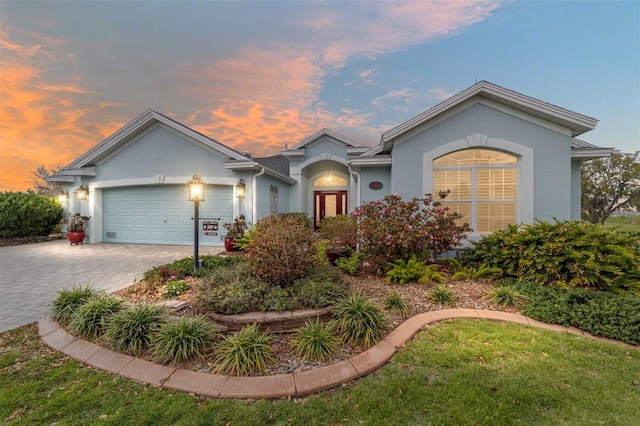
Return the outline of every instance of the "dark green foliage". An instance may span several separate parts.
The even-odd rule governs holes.
[[[343,340],[354,346],[361,343],[365,349],[375,345],[382,336],[387,322],[385,315],[372,301],[361,295],[353,295],[340,301],[336,306],[333,312],[332,326],[336,328],[340,333]]]
[[[69,323],[73,314],[77,308],[85,303],[89,300],[98,296],[98,292],[88,286],[83,287],[75,286],[70,290],[66,289],[58,291],[58,295],[52,302],[51,315],[54,320],[63,325],[65,325]]]
[[[189,257],[174,261],[174,262],[157,266],[150,269],[144,273],[144,279],[158,284],[173,280],[181,280],[188,276],[205,277],[213,271],[238,263],[242,260],[240,256],[228,256],[204,255],[198,257],[203,261],[203,265],[199,268],[197,272],[194,272],[194,262],[193,257]]]
[[[519,292],[525,294],[527,299],[522,308],[522,313],[539,321],[577,327],[590,333],[624,341],[633,344],[640,344],[640,297],[631,295],[623,295],[606,292],[601,292],[585,289],[569,289],[553,286],[546,286],[531,282],[516,282],[512,280],[503,280],[495,284],[499,286],[509,285]]]
[[[539,220],[536,224],[521,226],[513,225],[504,230],[498,231],[484,237],[478,242],[474,243],[474,248],[469,255],[470,260],[483,263],[488,266],[500,268],[504,277],[521,278],[546,284],[553,284],[570,287],[581,287],[618,292],[640,292],[640,236],[613,232],[601,226],[575,221],[566,221],[551,223]]]
[[[334,335],[332,334],[330,326],[321,322],[317,319],[314,321],[309,321],[301,328],[296,331],[296,336],[292,343],[295,354],[305,360],[310,359],[319,362],[335,357],[338,353],[340,349],[338,342]]]
[[[271,344],[271,336],[266,332],[260,332],[259,327],[255,324],[244,327],[239,331],[234,334],[224,337],[218,346],[215,372],[223,372],[232,375],[246,375],[256,371],[262,370],[273,361]]]
[[[328,266],[320,266],[309,269],[309,276],[296,282],[292,285],[285,287],[269,284],[259,280],[251,275],[246,264],[242,262],[226,268],[221,268],[202,280],[196,290],[195,305],[200,312],[213,312],[223,314],[234,314],[255,311],[283,311],[300,309],[317,308],[329,305],[343,296],[346,292],[346,285],[339,272]]]
[[[175,363],[198,357],[203,357],[208,349],[212,346],[213,340],[217,337],[219,333],[212,323],[202,316],[194,317],[179,317],[177,321],[164,323],[159,328],[157,332],[153,334],[151,339],[150,348],[156,359],[163,362],[170,362]]]
[[[42,195],[16,192],[0,192],[0,237],[5,238],[16,238],[36,236],[48,236],[59,223],[62,219],[63,210],[60,204],[56,199]]]
[[[249,266],[252,275],[267,283],[286,287],[307,275],[309,267],[313,265],[316,254],[314,243],[316,238],[308,218],[300,214],[287,214],[283,215],[271,215],[260,220],[256,226],[256,231],[250,243],[246,249],[246,261]]]
[[[132,306],[114,315],[111,320],[105,335],[108,342],[113,349],[117,351],[124,352],[137,356],[150,345],[152,333],[158,330],[160,326],[167,322],[168,312],[166,307],[162,305],[144,303],[140,303]]]
[[[428,265],[423,261],[418,259],[414,254],[408,260],[398,259],[391,263],[385,279],[388,284],[395,283],[403,284],[412,281],[419,281],[424,283],[434,281],[440,282],[444,280],[444,277],[438,272],[438,266],[434,264]]]
[[[444,306],[448,306],[455,303],[456,299],[451,289],[443,285],[437,285],[427,294],[428,298],[435,302],[440,304]]]
[[[385,306],[389,311],[394,312],[399,314],[403,317],[406,317],[409,312],[409,308],[406,302],[397,291],[392,292],[385,300]]]
[[[496,267],[490,267],[483,264],[479,266],[471,264],[466,264],[455,258],[448,258],[447,260],[451,267],[454,273],[452,277],[453,280],[476,280],[493,275],[498,275],[501,271],[501,269]]]
[[[89,300],[77,308],[71,317],[69,325],[71,332],[77,335],[90,340],[99,338],[107,331],[108,324],[112,317],[123,309],[123,300],[114,296],[101,294],[96,297]]]

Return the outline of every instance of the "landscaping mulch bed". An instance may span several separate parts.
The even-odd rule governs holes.
[[[458,308],[485,309],[518,312],[517,308],[503,308],[491,302],[487,295],[492,285],[491,280],[461,281],[447,281],[441,284],[452,289],[455,296],[455,304],[445,306],[432,302],[426,295],[436,284],[409,283],[388,285],[383,278],[371,274],[345,277],[351,290],[364,295],[383,308],[385,298],[396,290],[409,305],[409,313],[407,317],[385,310],[389,323],[387,333],[393,330],[407,318],[425,312],[443,309]],[[253,375],[271,375],[305,371],[322,366],[336,363],[352,357],[364,351],[363,347],[352,347],[346,344],[341,345],[341,353],[332,360],[319,364],[312,361],[302,361],[293,354],[291,344],[295,334],[289,333],[273,334],[272,346],[275,362],[266,370]],[[150,286],[147,282],[141,281],[128,288],[118,291],[117,295],[133,302],[162,302],[167,300],[162,297],[162,286]],[[213,353],[210,359],[193,361],[177,365],[178,367],[203,372],[210,372],[213,366]],[[197,278],[188,277],[192,288],[173,299],[187,302],[188,307],[180,311],[181,315],[193,313],[191,302],[195,294],[194,289]]]

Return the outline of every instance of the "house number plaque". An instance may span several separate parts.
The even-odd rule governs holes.
[[[218,222],[216,221],[203,221],[202,225],[203,235],[211,236],[215,236],[219,234],[217,232],[218,230]]]

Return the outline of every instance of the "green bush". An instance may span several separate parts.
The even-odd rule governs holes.
[[[96,297],[89,300],[77,308],[71,317],[69,325],[72,333],[84,338],[91,339],[96,339],[104,334],[112,317],[123,309],[123,300],[112,295],[101,294]]]
[[[162,362],[168,362],[176,363],[190,359],[204,356],[207,350],[212,347],[214,339],[219,335],[218,330],[204,316],[197,316],[193,317],[179,317],[177,321],[164,323],[159,328],[152,336],[150,344],[150,349],[156,359]]]
[[[58,291],[58,295],[51,303],[52,318],[62,325],[65,325],[69,323],[75,311],[89,300],[97,297],[99,293],[95,290],[87,286],[84,287],[74,286],[71,290],[65,289]]]
[[[144,279],[152,283],[161,284],[170,281],[181,280],[188,276],[204,277],[221,268],[224,268],[242,261],[241,256],[231,256],[203,255],[198,258],[202,260],[203,265],[194,273],[194,262],[193,257],[189,257],[177,260],[171,263],[160,265],[152,268],[144,273]]]
[[[452,280],[477,280],[488,276],[500,274],[502,269],[495,267],[490,267],[483,264],[479,266],[465,264],[454,258],[448,258],[447,261],[452,268],[453,273]]]
[[[613,232],[601,226],[577,221],[566,221],[551,223],[539,220],[536,224],[521,226],[513,225],[504,230],[498,231],[484,237],[478,242],[474,243],[474,248],[469,254],[469,259],[493,267],[500,268],[504,277],[521,278],[544,284],[553,284],[572,288],[580,287],[624,293],[629,292],[640,293],[640,236]]]
[[[446,306],[452,305],[455,303],[456,299],[451,289],[443,285],[436,285],[427,295],[427,297],[434,302]]]
[[[200,312],[213,312],[223,314],[235,314],[256,311],[281,311],[313,308],[317,308],[329,305],[343,296],[346,292],[346,285],[339,272],[326,265],[310,268],[308,277],[300,280],[288,287],[275,286],[259,280],[251,275],[246,264],[242,262],[226,268],[219,269],[203,279],[196,289],[194,304]]]
[[[340,349],[337,339],[332,333],[329,325],[321,323],[317,318],[315,321],[309,321],[302,327],[296,330],[296,336],[292,343],[295,354],[305,360],[310,359],[319,363],[334,357],[339,353]]]
[[[375,344],[382,336],[387,323],[387,320],[384,314],[372,301],[361,295],[353,295],[340,301],[336,306],[333,312],[333,317],[331,325],[340,332],[341,338],[348,343],[354,346],[361,343],[366,350]]]
[[[511,279],[497,281],[498,286],[510,286],[526,296],[526,301],[522,307],[522,313],[542,322],[558,324],[577,327],[592,334],[620,340],[636,345],[640,344],[640,297],[632,295],[623,295],[606,292],[600,292],[587,289],[567,289],[555,286],[547,286],[528,281],[518,282]]]
[[[42,195],[17,192],[0,192],[0,237],[5,238],[17,238],[39,236],[48,236],[60,222],[62,219],[63,210],[59,202],[53,198]]]
[[[305,216],[298,214],[287,214],[285,215],[271,215],[260,220],[256,226],[256,231],[246,250],[246,261],[249,266],[252,275],[271,284],[275,284],[285,287],[306,276],[316,257],[315,243],[315,236],[309,220]]]
[[[406,317],[409,312],[409,308],[407,303],[400,295],[397,291],[392,292],[385,300],[385,306],[389,311],[399,313],[402,317]]]
[[[395,283],[403,284],[412,281],[419,281],[423,283],[434,281],[440,282],[444,280],[444,278],[438,270],[438,266],[434,264],[428,265],[423,261],[419,260],[414,254],[408,260],[398,259],[391,263],[385,280],[388,284]]]
[[[364,259],[364,254],[355,253],[348,257],[337,258],[336,262],[336,266],[350,275],[355,275],[358,271],[362,262]]]
[[[132,306],[114,315],[109,324],[105,336],[109,344],[114,350],[131,354],[137,356],[150,345],[152,334],[157,331],[162,325],[166,323],[168,316],[168,309],[163,305],[144,303],[140,303]]]
[[[262,370],[273,361],[271,344],[271,336],[266,332],[260,332],[257,323],[244,327],[239,331],[234,334],[224,337],[217,348],[217,354],[215,372],[223,372],[232,375],[245,375],[257,371]]]
[[[190,289],[189,284],[183,281],[174,280],[172,281],[168,281],[166,284],[165,290],[163,291],[162,296],[164,298],[172,298],[177,296]]]

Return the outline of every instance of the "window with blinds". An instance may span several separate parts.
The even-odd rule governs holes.
[[[515,156],[499,151],[487,149],[469,149],[451,153],[434,160],[433,193],[448,190],[452,191],[444,204],[452,210],[462,215],[459,223],[469,223],[474,231],[480,233],[487,233],[502,229],[508,225],[517,223],[518,160]]]

